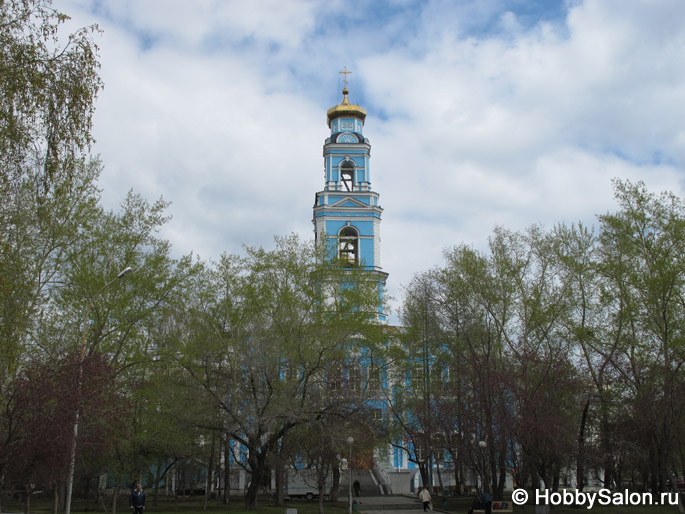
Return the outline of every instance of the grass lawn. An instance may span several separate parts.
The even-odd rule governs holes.
[[[152,506],[152,495],[148,495],[146,513],[153,514],[198,514],[203,512],[204,498],[185,498],[176,503],[173,498],[160,497],[156,507]],[[285,514],[285,508],[297,508],[297,514],[318,514],[318,501],[292,501],[286,502],[285,506],[276,506],[274,500],[269,497],[260,497],[258,501],[258,511],[252,511],[258,514]],[[238,499],[231,501],[229,505],[217,504],[216,500],[209,500],[206,512],[217,514],[221,512],[244,512],[244,500]],[[104,513],[102,507],[96,504],[94,500],[83,500],[75,498],[72,503],[72,513]],[[51,514],[51,500],[47,498],[37,498],[31,500],[31,514]],[[3,499],[2,514],[17,513],[23,513],[24,505],[16,500],[10,501]],[[324,509],[327,514],[347,514],[348,510],[346,504],[325,502]],[[128,514],[130,510],[128,503],[128,494],[117,506],[117,514]],[[106,502],[109,514],[111,514],[111,498]]]

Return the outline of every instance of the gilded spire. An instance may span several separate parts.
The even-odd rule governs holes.
[[[347,87],[347,75],[352,73],[344,67],[343,71],[339,72],[344,78],[344,86],[342,91],[343,97],[342,103],[329,109],[327,113],[328,125],[330,126],[332,120],[339,117],[345,116],[349,116],[361,119],[363,123],[366,116],[366,111],[360,106],[351,104],[348,99],[349,91]]]

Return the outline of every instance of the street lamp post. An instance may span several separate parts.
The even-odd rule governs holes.
[[[482,490],[481,494],[485,493],[485,449],[487,446],[487,441],[481,440],[478,444],[481,451],[481,484]]]
[[[349,474],[348,495],[348,514],[352,514],[352,445],[354,442],[354,438],[350,436],[347,438],[347,442],[349,445],[349,453],[348,468]]]
[[[128,267],[123,270],[113,279],[108,282],[97,291],[90,299],[85,311],[81,350],[80,351],[77,388],[77,402],[70,457],[65,505],[65,514],[70,514],[76,455],[76,448],[78,432],[80,409],[80,400],[82,384],[83,370],[83,362],[85,358],[86,340],[87,329],[89,313],[96,297],[118,280],[129,274],[133,271],[131,267]]]

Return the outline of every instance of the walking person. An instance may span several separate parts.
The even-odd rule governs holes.
[[[423,504],[423,508],[424,512],[428,511],[429,509],[432,510],[431,505],[431,497],[430,492],[429,492],[427,487],[424,487],[419,493],[419,498],[422,502]]]
[[[353,482],[353,487],[355,496],[358,497],[360,496],[361,490],[361,485],[358,479]]]
[[[145,507],[145,493],[142,488],[142,484],[138,483],[135,489],[131,493],[129,500],[130,507],[134,514],[143,514]]]

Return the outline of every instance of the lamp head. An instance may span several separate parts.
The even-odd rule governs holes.
[[[129,274],[132,273],[133,269],[130,267],[126,267],[125,269],[120,272],[117,276],[118,279],[120,279]]]

